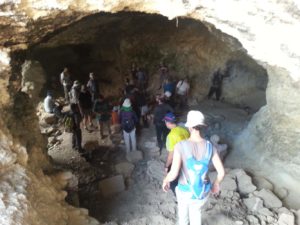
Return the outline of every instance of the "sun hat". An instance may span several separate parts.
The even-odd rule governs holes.
[[[172,123],[176,121],[176,119],[175,115],[171,112],[167,113],[164,117],[164,121],[171,122],[172,122]]]
[[[125,107],[130,107],[131,105],[130,99],[126,98],[123,103],[122,106]]]
[[[187,121],[185,125],[187,127],[194,127],[198,125],[202,125],[206,126],[205,121],[204,115],[199,111],[193,110],[192,110],[188,112],[187,117]]]

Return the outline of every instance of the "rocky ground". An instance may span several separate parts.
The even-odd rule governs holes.
[[[102,140],[99,137],[99,130],[83,131],[83,145],[86,151],[83,156],[71,148],[71,135],[62,131],[62,126],[49,115],[40,112],[41,123],[41,130],[48,138],[48,151],[57,170],[69,171],[74,175],[69,179],[67,187],[68,195],[65,199],[71,204],[88,209],[90,215],[107,225],[126,224],[131,225],[162,224],[176,224],[176,200],[172,193],[164,193],[161,188],[161,183],[164,176],[163,172],[164,162],[167,153],[164,149],[161,156],[157,150],[155,134],[153,125],[148,128],[141,128],[138,133],[138,151],[126,156],[121,134],[118,126],[113,126],[113,135]],[[241,169],[232,169],[226,168],[227,173],[221,187],[221,194],[217,197],[211,196],[203,211],[203,224],[210,225],[222,224],[229,225],[233,224],[242,225],[250,224],[256,225],[263,224],[290,225],[299,224],[300,211],[290,210],[284,207],[279,197],[272,192],[273,184],[263,177],[252,177]],[[244,109],[238,109],[226,104],[207,101],[199,104],[196,108],[200,108],[206,115],[209,125],[206,135],[209,136],[216,133],[220,136],[222,141],[229,143],[243,127],[251,117],[251,113]],[[213,171],[209,174],[213,180],[216,175]],[[183,112],[181,119],[185,120]]]

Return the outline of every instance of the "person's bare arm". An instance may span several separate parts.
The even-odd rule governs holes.
[[[172,165],[170,172],[167,175],[163,181],[163,183],[162,187],[165,192],[167,192],[169,188],[169,185],[171,181],[175,180],[179,173],[181,166],[181,156],[178,150],[176,150],[176,146],[174,151]]]
[[[173,156],[174,152],[172,151],[173,152],[168,152],[168,155],[167,160],[165,164],[165,171],[167,174],[168,170],[168,169],[172,163],[173,159]]]
[[[212,162],[217,172],[217,177],[213,184],[212,190],[212,193],[218,193],[220,190],[220,184],[223,179],[225,175],[225,172],[223,164],[219,156],[217,151],[214,146],[214,153],[212,158]]]

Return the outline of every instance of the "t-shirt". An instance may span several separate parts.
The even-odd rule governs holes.
[[[53,113],[53,112],[55,105],[55,104],[51,96],[47,96],[44,100],[44,108],[47,113]]]
[[[183,140],[188,139],[190,135],[188,131],[185,128],[178,126],[172,129],[171,130],[167,137],[166,146],[166,147],[169,152],[173,152],[174,150],[175,145],[179,142]]]
[[[188,83],[184,81],[179,81],[176,87],[177,89],[177,94],[182,95],[186,95],[190,87]]]

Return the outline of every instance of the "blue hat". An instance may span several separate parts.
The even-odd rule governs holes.
[[[171,112],[170,112],[166,114],[164,118],[164,121],[171,122],[173,123],[176,122],[176,118],[174,114]]]

